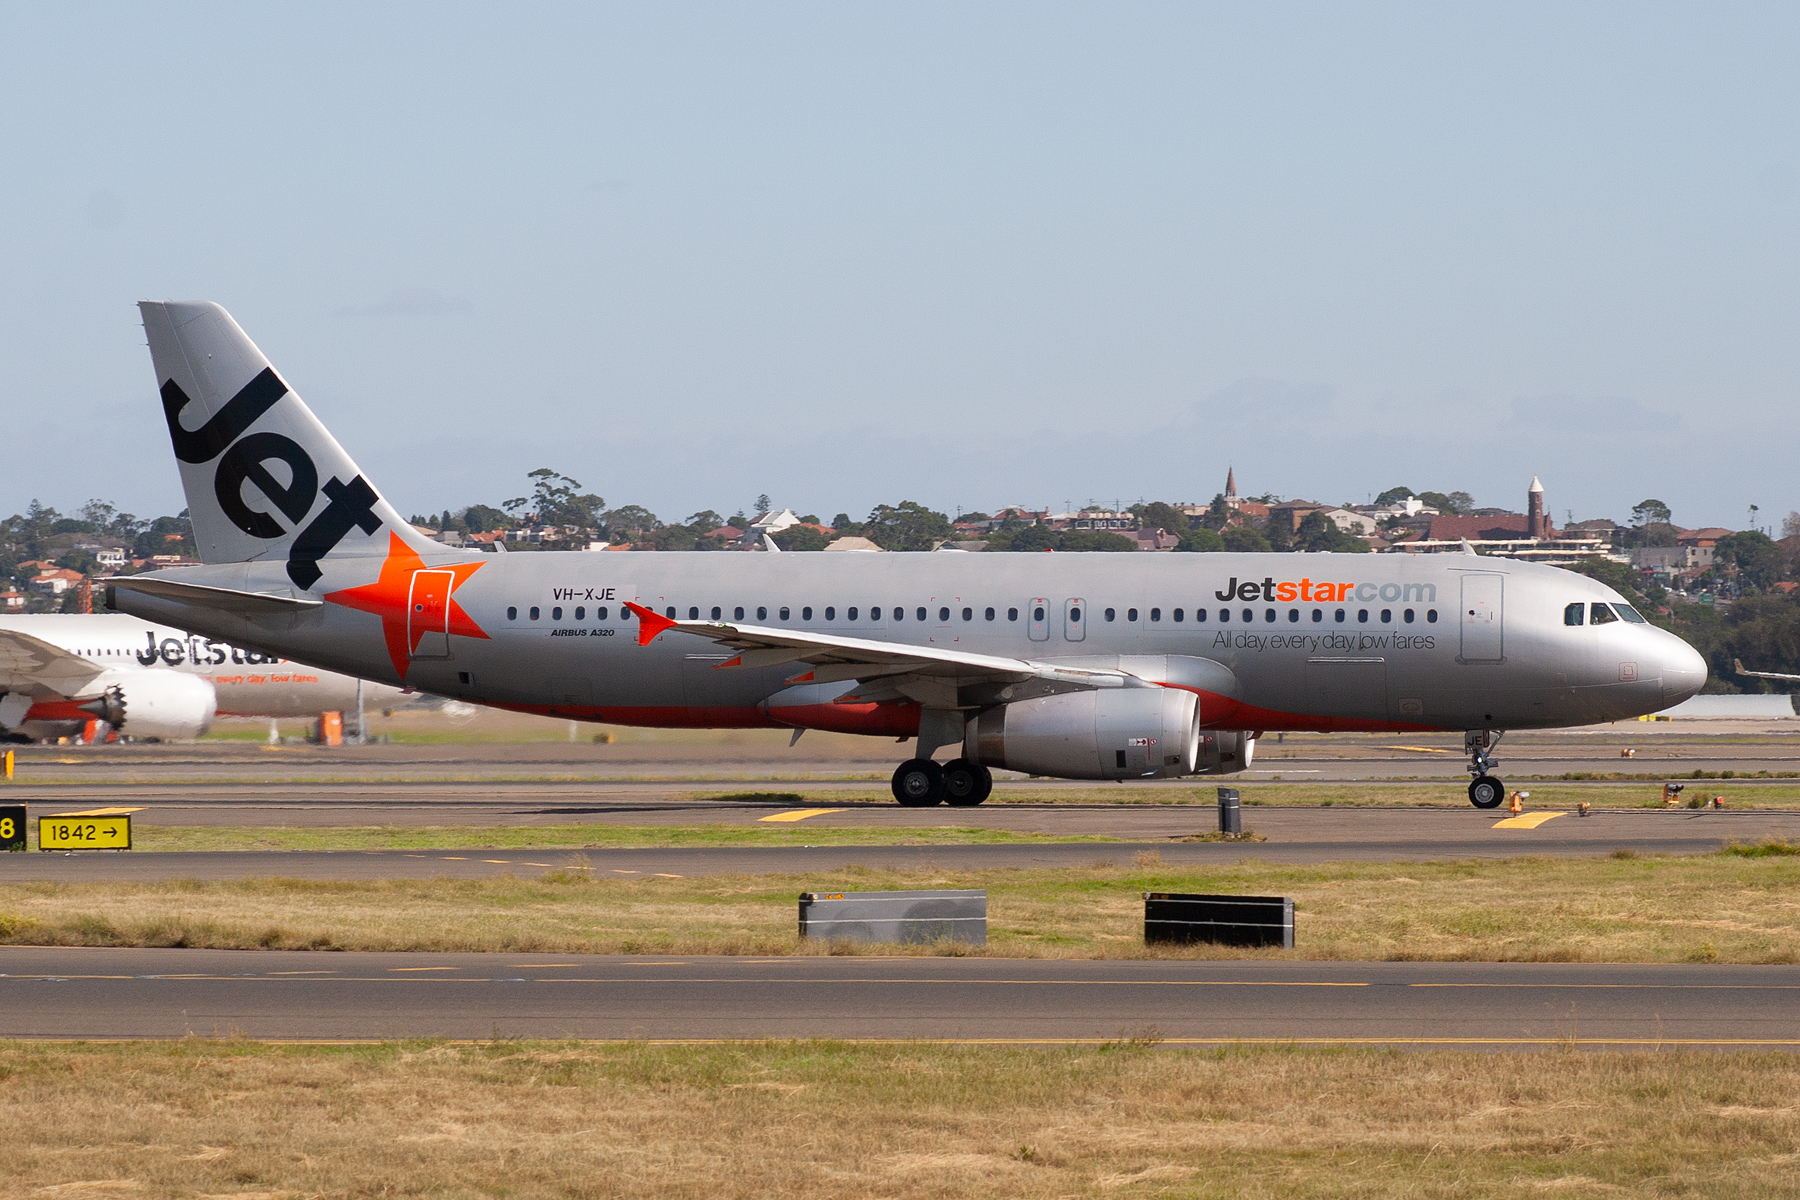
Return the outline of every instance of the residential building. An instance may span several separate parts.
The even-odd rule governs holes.
[[[867,538],[859,536],[846,536],[834,539],[824,549],[828,552],[881,552],[883,548]]]
[[[30,590],[52,595],[61,595],[71,587],[78,586],[85,577],[79,572],[63,568],[58,568],[40,573],[29,580],[28,585]]]
[[[0,610],[7,611],[18,611],[23,609],[27,603],[25,595],[15,590],[0,591]]]

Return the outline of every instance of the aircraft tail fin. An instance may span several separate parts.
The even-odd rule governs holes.
[[[140,308],[199,553],[206,564],[285,560],[287,576],[300,588],[311,590],[324,574],[327,559],[383,555],[389,546],[384,527],[418,550],[442,550],[402,520],[223,307],[209,302],[142,302]]]

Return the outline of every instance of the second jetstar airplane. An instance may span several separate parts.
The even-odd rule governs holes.
[[[110,586],[112,607],[287,658],[469,701],[574,719],[661,726],[813,728],[914,739],[914,756],[895,771],[892,790],[901,804],[978,804],[990,791],[991,767],[1086,780],[1241,772],[1264,730],[1465,731],[1475,805],[1493,808],[1505,795],[1490,752],[1502,730],[1578,725],[1656,712],[1699,691],[1707,675],[1701,657],[1595,580],[1551,567],[1468,555],[992,554],[466,554],[421,538],[401,519],[227,313],[214,303],[140,305],[203,565],[120,579]],[[931,761],[942,747],[961,747],[950,763]]]

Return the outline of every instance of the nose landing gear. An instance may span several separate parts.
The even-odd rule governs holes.
[[[1479,809],[1493,809],[1499,807],[1506,795],[1505,783],[1491,773],[1498,763],[1491,753],[1505,732],[1483,729],[1467,731],[1465,735],[1465,750],[1470,756],[1469,770],[1473,778],[1468,788],[1469,801]]]

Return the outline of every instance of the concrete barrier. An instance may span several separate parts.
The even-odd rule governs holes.
[[[803,893],[799,897],[799,935],[803,938],[847,939],[858,942],[920,944],[944,939],[983,946],[986,940],[986,890],[944,890],[928,891]]]

